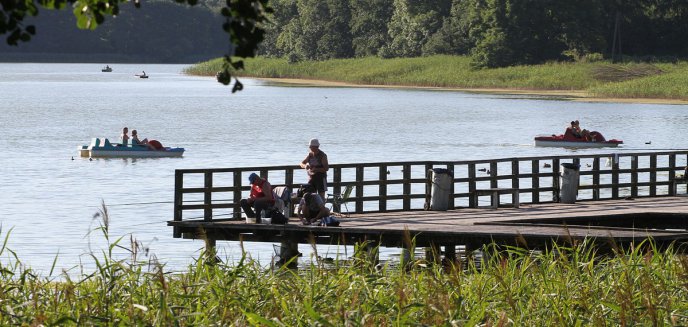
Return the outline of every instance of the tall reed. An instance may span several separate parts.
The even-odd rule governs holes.
[[[241,76],[272,78],[290,78],[345,82],[353,84],[461,88],[532,90],[585,91],[590,96],[606,97],[688,99],[688,86],[685,82],[688,75],[688,64],[684,62],[652,64],[634,63],[613,64],[608,62],[581,62],[557,63],[489,69],[475,69],[470,66],[470,57],[460,56],[445,56],[439,55],[419,58],[401,58],[385,59],[374,57],[290,63],[286,59],[270,58],[254,58],[245,61],[245,70],[236,72]],[[217,59],[193,65],[185,70],[186,74],[212,76],[221,68],[222,60]]]
[[[573,246],[555,246],[542,253],[515,247],[486,246],[479,262],[468,260],[461,264],[435,265],[414,258],[406,264],[387,263],[379,264],[372,260],[375,249],[369,245],[358,247],[354,262],[338,261],[327,265],[317,259],[297,270],[262,266],[246,253],[237,263],[216,262],[212,256],[203,254],[183,272],[167,271],[164,265],[145,263],[132,247],[128,259],[118,258],[113,249],[125,246],[120,239],[108,241],[106,250],[91,256],[97,267],[94,271],[80,275],[42,276],[22,264],[18,256],[7,247],[8,232],[0,252],[0,325],[107,325],[204,326],[212,325],[297,326],[313,325],[334,326],[392,326],[425,325],[465,326],[484,325],[514,326],[587,325],[688,325],[688,260],[681,246],[658,250],[651,241],[615,254],[598,254],[595,244],[586,242]],[[97,228],[103,233],[110,232],[106,224]]]

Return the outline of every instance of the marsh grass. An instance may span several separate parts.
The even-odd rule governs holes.
[[[642,63],[615,64],[603,62],[549,63],[539,65],[519,66],[491,69],[475,69],[470,66],[470,57],[458,56],[428,56],[430,57],[382,59],[375,57],[289,63],[286,59],[264,58],[254,58],[245,61],[245,70],[237,72],[241,76],[272,78],[291,78],[346,82],[351,84],[462,88],[532,90],[587,91],[591,96],[606,97],[688,99],[688,86],[685,82],[688,77],[688,66],[685,62],[652,64]],[[185,70],[186,74],[212,76],[220,69],[222,62],[218,59],[193,65]]]
[[[138,262],[137,251],[130,249],[130,259],[115,259],[114,249],[121,246],[122,238],[109,241],[106,250],[90,256],[97,266],[96,271],[76,277],[67,275],[43,277],[23,265],[17,255],[7,248],[8,232],[0,249],[3,260],[0,269],[0,325],[49,326],[53,325],[190,326],[228,325],[245,326],[398,326],[421,325],[465,326],[484,325],[488,326],[671,325],[688,325],[688,258],[676,248],[660,251],[649,240],[637,247],[605,256],[597,254],[593,244],[584,243],[573,247],[556,246],[546,252],[535,252],[520,248],[487,246],[480,262],[468,261],[461,264],[435,265],[413,259],[406,264],[375,264],[369,257],[377,251],[370,243],[357,246],[350,262],[338,261],[328,265],[316,260],[298,270],[262,266],[245,254],[237,263],[208,262],[204,253],[183,272],[169,272],[163,265]],[[109,233],[109,226],[104,223],[95,229],[102,233]]]

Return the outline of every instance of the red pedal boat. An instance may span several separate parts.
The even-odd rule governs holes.
[[[571,128],[567,128],[565,134],[554,135],[554,134],[547,136],[541,135],[534,138],[535,142],[535,146],[548,147],[565,147],[588,148],[616,147],[624,142],[622,140],[614,139],[606,140],[601,133],[595,131],[589,132],[589,139],[582,137],[576,137],[572,132]]]

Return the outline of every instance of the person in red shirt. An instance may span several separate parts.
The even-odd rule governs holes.
[[[249,181],[251,185],[251,189],[249,198],[240,200],[240,204],[248,218],[257,218],[257,222],[260,222],[260,212],[264,209],[274,206],[275,202],[271,184],[266,180],[259,177],[256,173],[252,173],[249,177]]]

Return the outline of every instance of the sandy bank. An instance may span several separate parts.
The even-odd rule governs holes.
[[[684,100],[668,99],[634,98],[601,98],[589,96],[585,91],[571,90],[539,90],[517,89],[495,88],[458,88],[436,87],[412,86],[386,85],[369,85],[332,81],[306,79],[284,78],[268,78],[248,77],[255,79],[264,81],[273,84],[326,87],[353,87],[376,88],[422,89],[446,91],[455,91],[477,93],[506,94],[521,95],[533,95],[557,97],[566,100],[586,102],[604,102],[627,103],[664,104],[688,105],[688,101]]]

